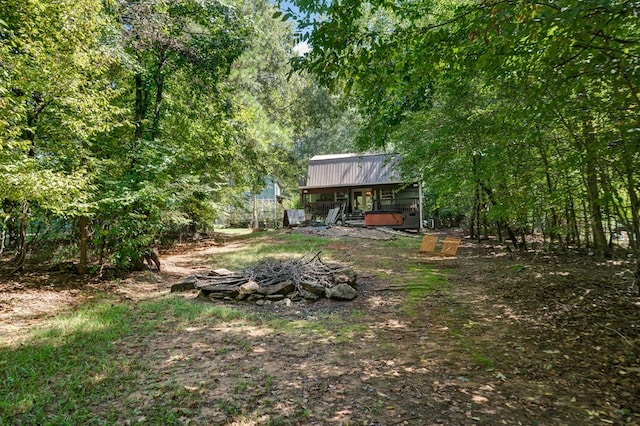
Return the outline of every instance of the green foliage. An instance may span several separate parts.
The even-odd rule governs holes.
[[[435,209],[449,209],[453,206],[468,206],[472,235],[479,236],[481,227],[492,221],[512,233],[514,229],[540,230],[555,243],[591,246],[601,253],[609,251],[605,236],[617,221],[625,224],[632,248],[637,250],[640,237],[637,188],[640,152],[638,115],[640,78],[640,28],[637,22],[638,7],[634,2],[589,0],[584,2],[551,1],[546,3],[487,1],[450,2],[445,0],[401,3],[349,1],[329,4],[307,0],[296,2],[314,30],[305,36],[313,50],[296,62],[298,67],[316,75],[327,86],[347,93],[364,118],[361,147],[389,147],[405,155],[404,172],[408,179],[422,178],[435,199]]]
[[[49,2],[2,0],[0,10],[0,196],[4,229],[9,229],[10,241],[39,214],[50,215],[75,223],[76,217],[88,218],[91,247],[123,269],[130,266],[163,235],[207,230],[244,191],[259,192],[267,174],[293,186],[300,169],[293,150],[294,104],[303,88],[310,85],[309,79],[290,75],[292,31],[288,24],[272,18],[274,7],[262,0],[240,1],[233,5],[211,0],[112,2],[93,0]],[[68,236],[78,237],[79,232],[68,232]]]
[[[0,18],[0,67],[7,78],[0,83],[0,110],[4,118],[0,126],[0,198],[17,201],[29,199],[56,213],[75,215],[86,210],[92,172],[87,159],[87,148],[98,134],[110,128],[115,110],[109,103],[116,91],[109,86],[106,72],[114,61],[100,44],[104,20],[100,13],[100,1],[86,0],[78,2],[64,1],[52,3],[32,0],[23,2],[4,1]]]

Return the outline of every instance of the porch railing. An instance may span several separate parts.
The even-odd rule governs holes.
[[[373,211],[390,211],[415,212],[418,208],[418,199],[413,200],[409,199],[396,202],[384,200],[377,200],[374,202]],[[308,203],[305,207],[306,212],[318,217],[327,217],[329,210],[345,205],[344,201],[340,202],[330,201],[318,201],[314,203]]]

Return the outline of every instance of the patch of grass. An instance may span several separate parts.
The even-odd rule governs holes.
[[[237,307],[214,304],[208,302],[197,300],[192,300],[179,297],[170,296],[147,301],[138,305],[137,310],[137,314],[143,319],[154,322],[158,322],[159,327],[172,321],[191,326],[202,324],[212,325],[219,322],[234,321],[260,321],[260,317],[249,311],[243,310],[241,306]]]
[[[171,296],[142,302],[135,306],[117,303],[110,299],[104,299],[82,306],[75,312],[59,315],[46,326],[31,333],[19,347],[0,347],[0,424],[64,424],[111,423],[126,419],[142,419],[146,423],[157,424],[176,423],[183,407],[191,404],[192,394],[174,382],[163,387],[162,394],[150,402],[150,407],[129,406],[113,410],[103,410],[98,414],[90,408],[108,406],[115,393],[130,394],[140,386],[136,381],[149,367],[151,361],[121,353],[120,342],[130,337],[140,340],[159,331],[189,326],[208,325],[218,322],[258,321],[253,314],[235,308],[191,301],[178,297]],[[235,343],[242,350],[250,350],[250,342],[245,340]],[[231,406],[227,406],[230,412],[236,410]]]
[[[242,404],[239,402],[229,398],[220,398],[215,401],[221,411],[225,413],[227,416],[231,416],[239,414],[242,412]]]
[[[420,314],[420,303],[428,296],[445,288],[447,284],[446,279],[441,274],[436,272],[432,267],[407,266],[407,272],[404,276],[404,280],[402,284],[407,294],[407,302],[403,305],[402,310],[407,316],[412,317]]]
[[[353,310],[351,313],[352,318],[355,320],[360,319],[364,317],[364,313],[362,311],[358,310]]]
[[[355,337],[362,334],[369,329],[365,325],[357,324],[348,324],[341,327],[334,331],[334,343],[351,343]]]
[[[299,336],[307,334],[317,343],[326,342],[331,342],[335,344],[348,343],[352,342],[355,337],[365,333],[368,329],[365,325],[354,323],[352,318],[345,318],[341,316],[333,314],[326,314],[324,315],[318,315],[316,320],[308,320],[304,319],[298,320],[274,319],[269,322],[273,329],[293,335]],[[362,315],[361,312],[355,315]]]
[[[495,360],[474,350],[469,347],[468,354],[470,359],[481,366],[485,368],[494,368],[496,363]]]
[[[239,235],[243,235],[252,234],[254,231],[250,228],[219,228],[215,229],[216,234],[217,233],[236,236]]]
[[[273,319],[270,324],[274,330],[291,334],[306,333],[310,333],[318,335],[326,335],[330,332],[327,327],[319,321],[299,320]]]
[[[241,394],[254,386],[254,381],[250,379],[244,380],[246,379],[238,379],[233,385],[233,392],[237,394]]]
[[[409,237],[405,237],[401,236],[389,241],[388,245],[395,248],[415,252],[417,252],[420,246],[421,242],[421,238]]]
[[[0,347],[0,424],[76,424],[88,422],[94,418],[88,407],[95,401],[115,387],[115,375],[120,380],[127,380],[127,374],[119,371],[119,361],[110,358],[115,342],[130,333],[134,319],[128,306],[102,301],[83,306],[78,312],[57,316],[48,327],[33,333],[19,348]]]
[[[264,385],[265,389],[270,390],[273,385],[275,381],[275,379],[273,375],[269,374],[266,376],[265,377],[265,381]]]
[[[329,239],[295,233],[289,234],[277,234],[275,235],[260,233],[248,235],[246,239],[252,239],[251,244],[243,249],[219,254],[213,260],[212,267],[223,267],[232,270],[239,270],[267,258],[282,257],[300,257],[306,254],[316,253],[323,250],[332,241]],[[328,256],[322,256],[323,260],[331,260],[326,258]]]

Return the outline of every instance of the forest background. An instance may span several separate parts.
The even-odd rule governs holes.
[[[638,258],[640,235],[640,59],[639,1],[421,1],[417,2],[300,0],[281,9],[265,1],[115,0],[44,1],[0,0],[0,252],[15,251],[15,271],[23,270],[30,247],[50,247],[50,259],[77,258],[80,273],[108,262],[123,270],[135,265],[152,244],[183,234],[204,231],[246,192],[260,192],[266,176],[274,176],[294,191],[305,160],[314,154],[383,149],[401,153],[405,178],[424,181],[430,215],[440,216],[442,224],[466,225],[472,238],[506,234],[516,249],[525,249],[535,233],[549,247],[610,256],[619,244]],[[311,49],[302,56],[294,46],[306,45]]]

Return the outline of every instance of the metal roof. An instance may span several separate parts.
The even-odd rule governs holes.
[[[401,157],[394,154],[337,154],[335,155],[321,155],[312,157],[309,163],[306,184],[301,189],[329,187],[358,186],[364,186],[394,183],[401,183],[400,174],[395,168]]]

